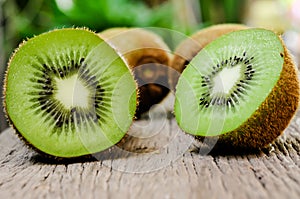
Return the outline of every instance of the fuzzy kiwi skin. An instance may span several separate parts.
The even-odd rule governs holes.
[[[298,72],[288,51],[282,42],[284,49],[283,57],[284,55],[284,64],[278,81],[268,96],[258,109],[253,114],[249,119],[236,129],[230,132],[221,135],[217,137],[218,140],[216,144],[217,148],[235,149],[237,148],[246,150],[257,149],[261,149],[274,141],[277,137],[281,135],[284,130],[289,124],[297,110],[299,103],[300,88],[299,87]],[[207,144],[215,144],[216,136],[209,137],[197,136],[195,138],[203,142],[204,138]]]
[[[200,30],[193,34],[188,38],[181,42],[175,50],[173,58],[171,62],[171,68],[174,70],[170,70],[168,74],[169,76],[169,83],[171,90],[175,90],[176,85],[179,77],[188,64],[197,54],[200,51],[208,44],[222,35],[231,32],[235,31],[250,28],[242,24],[219,24],[217,25],[213,25],[209,27]]]
[[[170,50],[159,35],[144,29],[138,28],[124,28],[119,27],[117,28],[111,28],[99,33],[98,35],[111,45],[122,57],[134,74],[139,87],[138,89],[139,99],[136,113],[136,117],[139,118],[141,114],[148,111],[152,105],[156,104],[162,101],[169,92],[168,77],[168,68],[170,65]],[[145,64],[150,64],[154,68],[152,76],[148,77],[143,75],[140,65],[141,66]]]

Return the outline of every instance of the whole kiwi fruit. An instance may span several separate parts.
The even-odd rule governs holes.
[[[39,35],[24,41],[15,51],[9,61],[5,79],[4,96],[4,106],[8,119],[20,137],[36,150],[51,157],[70,158],[83,156],[100,152],[119,142],[126,133],[132,122],[135,113],[137,100],[136,83],[130,71],[120,56],[116,53],[114,49],[93,32],[84,28],[66,28],[53,30]]]
[[[161,37],[153,31],[141,28],[128,28],[114,27],[116,28],[111,28],[99,33],[99,36],[111,45],[120,55],[128,66],[132,71],[138,84],[138,103],[136,115],[138,119],[141,115],[149,110],[151,106],[160,102],[164,99],[169,92],[168,72],[168,68],[170,64],[170,50]]]

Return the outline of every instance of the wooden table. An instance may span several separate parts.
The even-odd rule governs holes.
[[[239,152],[234,154],[218,152],[207,154],[203,147],[191,137],[183,133],[178,127],[174,118],[164,112],[155,112],[150,118],[134,122],[129,132],[130,136],[122,141],[122,146],[116,146],[99,154],[95,155],[93,159],[76,160],[60,162],[48,159],[41,156],[25,146],[15,135],[12,129],[5,130],[0,136],[0,198],[132,198],[218,198],[222,199],[229,198],[276,198],[280,199],[289,198],[300,199],[300,111],[295,117],[282,136],[278,139],[268,148],[256,153],[247,153]]]

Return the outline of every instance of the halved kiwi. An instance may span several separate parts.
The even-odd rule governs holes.
[[[77,157],[102,151],[120,141],[132,123],[136,107],[136,83],[130,71],[123,61],[111,47],[94,33],[86,29],[66,29],[55,30],[36,36],[21,44],[10,59],[6,75],[4,93],[4,105],[8,118],[21,137],[30,145],[42,153],[57,157]]]
[[[107,42],[121,55],[128,66],[132,70],[138,84],[139,100],[136,113],[137,119],[142,115],[140,114],[147,112],[153,105],[162,101],[169,92],[168,73],[170,58],[170,50],[161,37],[152,31],[141,28],[124,28],[119,27],[115,28],[111,28],[99,33],[99,36],[103,38]]]
[[[268,30],[252,28],[252,29],[235,31],[224,35],[211,42],[194,57],[183,72],[179,79],[176,89],[175,112],[176,119],[180,127],[185,131],[200,138],[206,137],[206,139],[219,137],[218,142],[222,145],[245,148],[259,148],[264,146],[271,142],[283,132],[297,109],[299,98],[299,83],[296,69],[290,56],[282,41],[274,32]]]
[[[201,50],[208,44],[217,38],[224,34],[238,30],[250,28],[242,24],[232,24],[227,23],[223,24],[219,24],[210,26],[202,29],[196,32],[186,39],[181,42],[176,49],[174,53],[174,56],[172,60],[170,65],[173,70],[169,70],[169,82],[171,90],[174,90],[180,75],[189,63],[197,54]]]

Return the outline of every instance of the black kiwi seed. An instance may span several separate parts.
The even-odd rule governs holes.
[[[208,102],[206,102],[205,107],[206,108],[208,108],[210,103]]]
[[[242,92],[244,91],[239,88],[237,88],[237,91],[241,93],[244,93]]]
[[[252,65],[248,65],[247,68],[247,70],[252,70]]]
[[[228,98],[226,102],[227,106],[229,106],[232,102],[231,98]]]
[[[232,92],[238,96],[239,94],[240,93],[236,90],[235,90]]]

